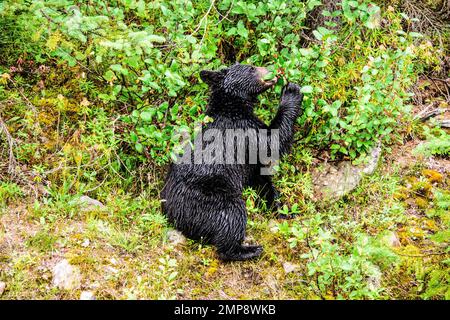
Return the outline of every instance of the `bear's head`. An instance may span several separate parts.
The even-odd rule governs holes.
[[[236,96],[245,99],[250,99],[254,98],[259,94],[271,87],[276,83],[277,79],[276,76],[269,80],[265,79],[269,76],[269,70],[262,67],[258,67],[236,63],[230,67],[217,71],[212,71],[204,70],[200,72],[200,78],[210,87],[212,91],[219,91],[229,95]]]

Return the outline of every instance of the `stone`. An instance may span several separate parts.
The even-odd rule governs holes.
[[[286,274],[293,272],[299,268],[299,266],[295,264],[293,264],[289,262],[284,262],[283,264],[283,268]]]
[[[90,244],[90,240],[86,238],[87,239],[84,239],[83,243],[81,245],[84,247],[88,247]]]
[[[79,270],[77,267],[73,266],[65,259],[55,265],[52,271],[53,279],[52,283],[56,287],[60,289],[68,290],[72,290],[79,287],[81,282],[81,275]]]
[[[376,268],[376,272],[374,272],[374,274],[368,277],[367,282],[368,288],[373,291],[376,291],[380,289],[381,287],[381,276],[382,274],[379,268],[377,266]]]
[[[369,160],[365,167],[362,170],[363,173],[367,175],[372,175],[375,171],[379,160],[381,156],[381,152],[382,150],[381,146],[382,146],[380,141],[371,151],[369,156]]]
[[[169,230],[167,233],[167,239],[169,243],[175,246],[179,244],[185,243],[186,239],[184,235],[180,232],[176,230]]]
[[[94,294],[92,293],[94,292],[88,291],[83,291],[80,296],[80,300],[96,300],[96,298]]]
[[[387,236],[384,236],[384,241],[385,239],[386,244],[392,247],[400,247],[401,245],[401,244],[396,233],[394,232],[390,232],[385,235]]]
[[[279,284],[278,286],[279,281],[272,275],[268,275],[264,282],[267,289],[269,289],[269,293],[272,292],[278,292],[279,290]]]
[[[351,161],[342,161],[336,164],[325,163],[322,167],[313,170],[312,175],[314,194],[313,200],[330,199],[339,199],[353,190],[359,185],[364,176],[373,174],[377,166],[381,153],[381,143],[378,143],[378,145],[372,149],[368,156],[368,161],[363,165],[353,165]]]
[[[2,296],[6,288],[6,283],[2,281],[0,281],[0,296]]]
[[[119,273],[119,270],[111,266],[106,266],[105,269],[106,272],[113,274],[115,274]]]
[[[278,224],[279,222],[273,219],[271,219],[268,224],[268,229],[269,227],[270,232],[274,233],[278,233],[279,229]]]
[[[95,210],[104,209],[106,208],[101,202],[88,196],[82,195],[76,202],[76,204],[80,205],[83,211]]]

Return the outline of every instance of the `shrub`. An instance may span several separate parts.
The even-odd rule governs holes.
[[[443,130],[439,128],[430,128],[424,125],[424,134],[426,138],[426,141],[422,143],[415,148],[414,153],[419,154],[426,156],[441,156],[445,157],[450,155],[450,135]]]
[[[192,131],[196,123],[205,121],[202,111],[205,107],[206,86],[199,83],[197,75],[201,69],[215,69],[235,61],[269,66],[282,77],[274,91],[266,94],[257,113],[266,120],[273,116],[281,87],[286,80],[302,83],[305,96],[305,112],[298,123],[302,129],[298,136],[305,145],[330,151],[333,156],[354,158],[367,151],[380,139],[389,142],[403,120],[408,120],[408,90],[425,60],[433,62],[433,48],[421,39],[418,33],[403,31],[402,26],[407,17],[365,1],[341,0],[335,12],[321,11],[323,16],[332,18],[312,32],[312,40],[306,33],[308,16],[323,4],[318,0],[298,1],[265,0],[261,1],[193,1],[183,0],[148,2],[141,0],[119,1],[49,1],[36,0],[30,1],[5,1],[0,9],[0,13],[7,16],[15,15],[20,24],[31,21],[33,39],[46,45],[51,57],[64,61],[70,66],[79,66],[98,87],[107,84],[96,97],[98,103],[106,105],[112,110],[120,110],[123,139],[139,153],[161,165],[170,160],[170,151],[177,141],[176,134],[180,130]]]

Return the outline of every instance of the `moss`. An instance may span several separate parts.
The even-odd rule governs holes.
[[[423,169],[425,170],[422,170],[422,174],[427,178],[430,183],[439,183],[443,182],[444,176],[440,173],[434,170],[427,169]]]
[[[26,241],[27,245],[36,249],[44,252],[49,251],[53,249],[55,244],[58,239],[51,231],[47,229],[44,229],[40,231],[35,235],[31,237]]]
[[[409,195],[409,189],[403,186],[399,186],[396,191],[393,195],[394,199],[397,200],[404,200],[408,199]]]
[[[423,197],[416,197],[415,199],[415,203],[417,206],[419,208],[423,210],[427,209],[429,205],[429,203],[427,199]]]
[[[411,189],[415,194],[420,196],[422,197],[426,197],[426,198],[430,197],[432,188],[433,187],[429,181],[427,180],[425,181],[421,180],[417,180],[412,184]]]

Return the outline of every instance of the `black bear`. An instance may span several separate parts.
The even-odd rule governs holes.
[[[270,176],[262,171],[268,163],[257,154],[249,152],[249,148],[258,145],[268,149],[269,157],[277,151],[280,156],[288,152],[292,143],[294,131],[294,124],[301,111],[302,94],[298,85],[289,82],[283,89],[277,114],[268,127],[254,115],[253,108],[257,101],[257,96],[274,85],[277,79],[265,80],[269,75],[268,69],[248,65],[236,64],[228,68],[218,71],[200,71],[200,77],[210,87],[210,95],[206,112],[214,121],[202,127],[202,132],[214,132],[215,148],[197,158],[196,151],[208,149],[214,142],[201,140],[199,149],[189,147],[194,152],[189,154],[187,163],[176,162],[171,165],[161,194],[162,208],[169,221],[188,238],[205,241],[216,246],[220,258],[225,261],[250,259],[260,256],[263,247],[256,245],[242,245],[246,230],[247,214],[245,204],[242,198],[243,188],[247,186],[256,187],[269,206],[276,206],[279,194],[273,185]],[[239,156],[237,148],[244,145],[245,157],[236,163]],[[232,139],[221,141],[230,131]],[[226,162],[219,152],[228,152]],[[246,134],[249,129],[256,131],[256,135]],[[234,144],[236,138],[238,142]]]

